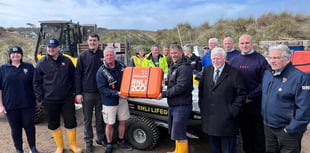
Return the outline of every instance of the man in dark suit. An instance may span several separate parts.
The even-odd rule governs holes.
[[[238,70],[225,63],[226,59],[226,51],[221,48],[214,48],[211,53],[212,65],[204,68],[202,77],[199,84],[199,105],[201,113],[202,119],[202,130],[209,135],[212,153],[221,153],[221,146],[223,145],[224,149],[223,153],[236,153],[236,136],[238,133],[237,116],[241,110],[245,102],[246,96],[246,89],[242,80],[242,76]]]

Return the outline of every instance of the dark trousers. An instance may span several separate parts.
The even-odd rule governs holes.
[[[187,138],[186,134],[189,116],[192,110],[192,105],[179,105],[175,106],[169,106],[168,111],[168,121],[169,131],[171,135],[171,139],[174,140],[186,140]]]
[[[209,135],[209,138],[211,146],[211,153],[236,153],[236,136],[226,136],[222,137],[218,136],[213,136]],[[223,152],[222,149],[222,144],[223,146]]]
[[[265,142],[264,129],[263,120],[262,116],[255,114],[244,112],[242,112],[239,117],[240,122],[241,136],[242,134],[243,149],[245,153],[265,153]]]
[[[266,152],[269,153],[300,153],[301,149],[301,142],[303,134],[303,133],[290,134],[286,133],[285,133],[283,128],[273,128],[268,126],[264,126],[265,131],[266,145]]]
[[[6,115],[11,129],[11,135],[13,139],[16,150],[23,150],[23,149],[22,142],[23,144],[22,137],[22,131],[23,127],[26,133],[26,134],[29,147],[31,148],[35,147],[35,140],[36,142],[35,135],[35,126],[34,121],[35,107],[27,107],[29,108],[25,108],[13,110],[8,110]]]
[[[72,129],[76,127],[77,126],[75,112],[74,98],[72,97],[67,98],[67,99],[59,101],[53,101],[45,100],[43,101],[44,109],[47,115],[48,125],[48,129],[53,130],[55,130],[60,127],[61,115],[62,115],[64,123],[64,127],[67,129]]]
[[[106,140],[105,139],[105,130],[104,132],[105,126],[103,120],[102,111],[102,107],[101,98],[99,93],[83,93],[83,104],[84,124],[84,139],[87,145],[91,145],[93,140],[93,133],[92,120],[94,110],[95,112],[95,119],[97,139],[100,141]]]

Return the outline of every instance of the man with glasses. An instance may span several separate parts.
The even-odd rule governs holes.
[[[271,46],[267,57],[272,70],[267,70],[264,75],[262,86],[262,112],[264,123],[266,146],[266,153],[282,152],[299,153],[301,149],[301,140],[304,132],[306,131],[307,125],[310,121],[310,105],[309,101],[310,97],[310,77],[305,74],[294,67],[291,62],[291,51],[286,45],[280,44],[282,45]]]

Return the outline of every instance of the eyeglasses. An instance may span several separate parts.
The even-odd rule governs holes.
[[[273,59],[274,60],[278,60],[284,57],[284,56],[271,57],[269,56],[266,58],[269,60]]]

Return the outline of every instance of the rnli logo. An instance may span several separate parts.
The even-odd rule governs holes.
[[[23,69],[24,74],[27,74],[28,73],[28,69]]]
[[[283,77],[282,82],[283,83],[287,82],[287,78]]]

